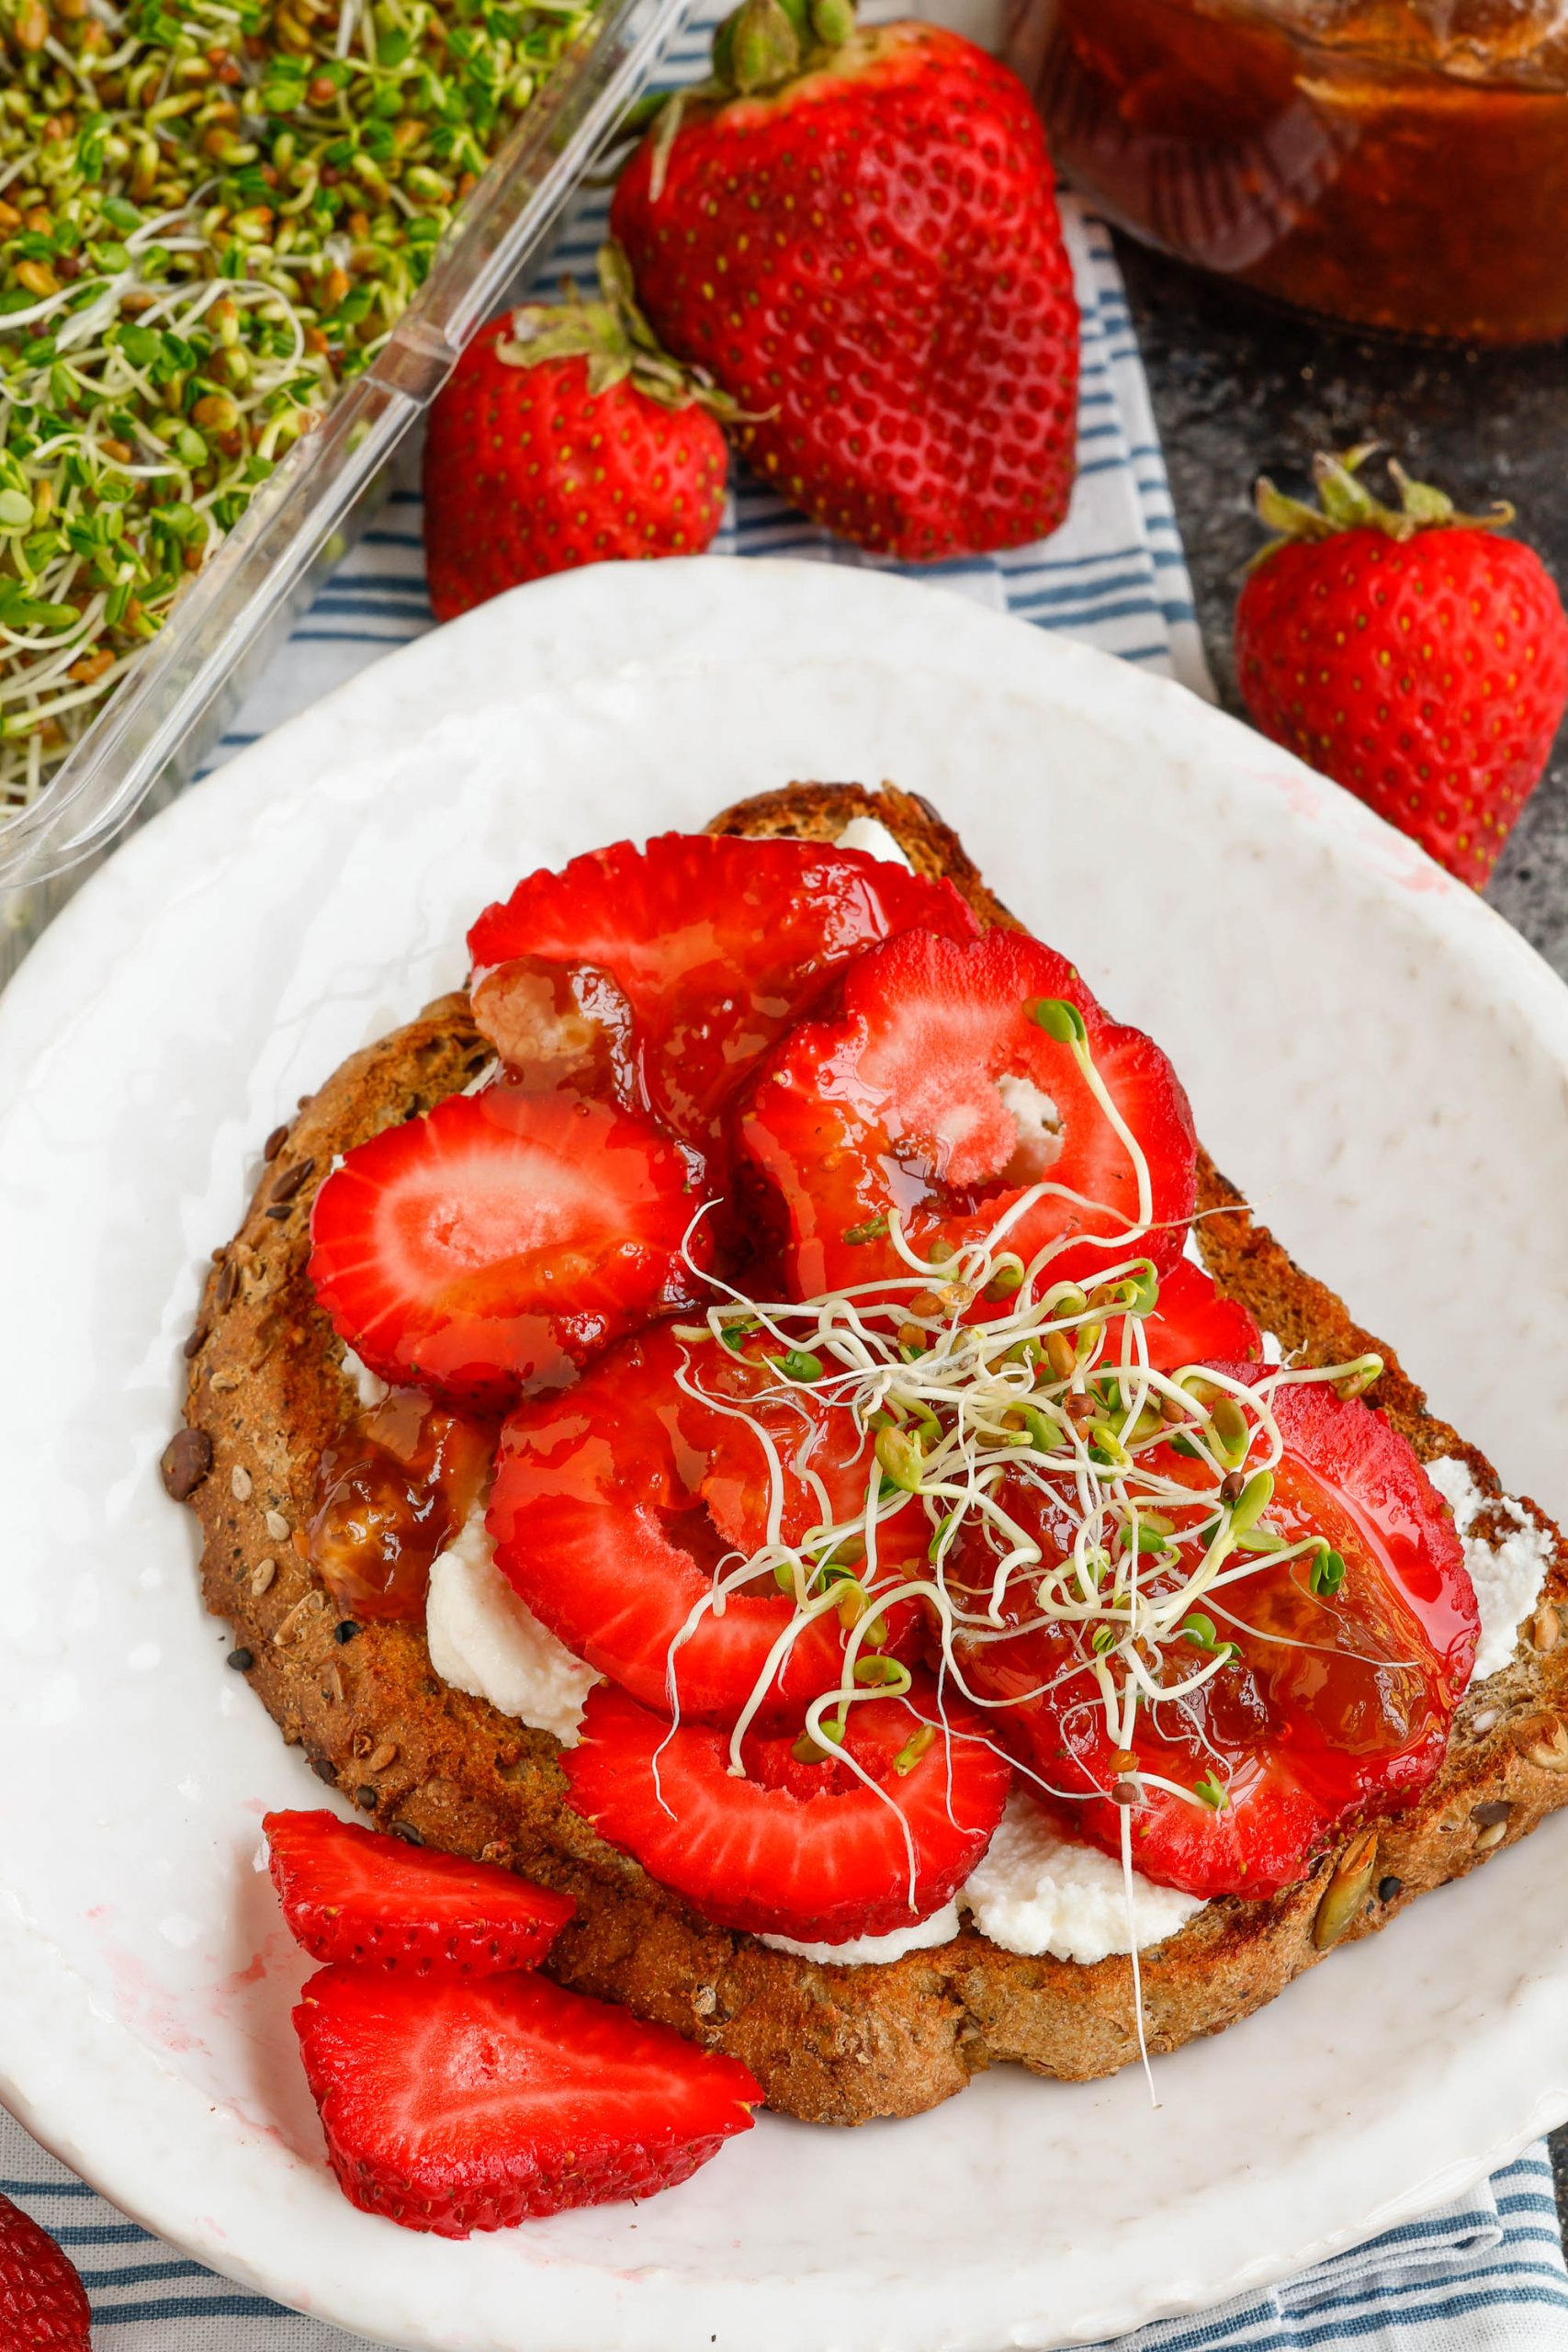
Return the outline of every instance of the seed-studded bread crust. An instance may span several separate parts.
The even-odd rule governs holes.
[[[566,1808],[556,1743],[436,1679],[419,1628],[374,1624],[340,1642],[339,1613],[309,1565],[305,1535],[318,1462],[355,1417],[355,1396],[307,1277],[310,1201],[335,1155],[464,1086],[487,1055],[458,993],[346,1063],[306,1102],[264,1167],[241,1232],[215,1259],[193,1340],[183,1463],[202,1531],[206,1604],[231,1624],[243,1668],[284,1733],[368,1820],[434,1845],[509,1864],[577,1897],[581,1911],[547,1963],[559,1981],[616,2001],[748,2063],[773,2108],[807,2120],[844,2124],[924,2110],[962,2088],[975,2071],[1006,2059],[1071,2080],[1111,2073],[1137,2055],[1129,1962],[1114,1957],[1093,1967],[1006,1953],[967,1928],[953,1943],[882,1966],[842,1968],[809,1963],[705,1922]],[[1568,1795],[1568,1642],[1559,1643],[1558,1603],[1568,1602],[1568,1546],[1541,1513],[1527,1506],[1556,1545],[1542,1605],[1506,1669],[1467,1695],[1442,1773],[1404,1815],[1343,1840],[1297,1889],[1266,1902],[1216,1901],[1141,1961],[1148,2047],[1161,2052],[1251,2013],[1338,1941],[1376,1931],[1411,1901],[1521,1838]],[[1388,1348],[1357,1327],[1337,1297],[1299,1270],[1205,1157],[1200,1165],[1201,1244],[1215,1279],[1307,1361],[1337,1362],[1375,1345],[1388,1364],[1371,1396],[1423,1457],[1459,1454],[1489,1497],[1501,1491],[1489,1463],[1433,1415]],[[922,874],[949,876],[987,922],[1012,922],[931,807],[889,788],[802,784],[726,810],[715,831],[834,838],[855,814],[880,817]]]

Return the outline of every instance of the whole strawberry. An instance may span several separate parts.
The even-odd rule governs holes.
[[[640,299],[669,348],[707,370],[745,412],[738,441],[777,490],[819,522],[864,547],[908,560],[931,560],[1025,544],[1052,531],[1065,519],[1074,475],[1079,323],[1043,130],[1021,85],[1009,70],[954,32],[912,22],[857,32],[846,1],[746,0],[716,33],[712,79],[666,105],[626,168],[613,202],[612,227],[631,258]]]
[[[1381,503],[1358,477],[1370,447],[1315,462],[1321,509],[1281,496],[1267,480],[1258,485],[1258,513],[1281,537],[1258,558],[1237,604],[1235,649],[1241,695],[1258,727],[1413,836],[1452,873],[1478,888],[1486,881],[1521,808],[1543,771],[1568,701],[1568,620],[1552,578],[1529,547],[1495,534],[1514,517],[1506,505],[1480,519],[1458,514],[1447,496],[1390,465],[1402,496],[1398,510]]]
[[[424,532],[430,596],[437,619],[447,620],[527,579],[601,560],[698,553],[709,545],[722,518],[728,459],[716,416],[729,413],[729,403],[662,352],[634,300],[624,257],[608,246],[598,258],[602,300],[524,308],[486,326],[469,345],[432,409],[423,460]]]
[[[10,2199],[0,2194],[0,2344],[8,2352],[89,2352],[90,2313],[86,2295],[75,2268],[52,2239]]]

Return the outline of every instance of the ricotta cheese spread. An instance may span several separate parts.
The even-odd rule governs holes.
[[[474,1506],[458,1535],[432,1565],[426,1612],[427,1640],[433,1669],[450,1686],[486,1699],[501,1712],[555,1736],[567,1747],[577,1742],[586,1692],[600,1678],[578,1659],[534,1616],[493,1563],[493,1546],[485,1525],[485,1504]]]
[[[804,1942],[782,1936],[763,1935],[757,1939],[773,1949],[821,1963],[850,1964],[884,1964],[897,1960],[909,1951],[932,1948],[952,1941],[961,1928],[957,1900],[913,1926],[880,1935],[867,1935],[839,1943]]]
[[[1053,1099],[1027,1077],[1009,1071],[997,1080],[997,1091],[1014,1125],[1017,1139],[1012,1159],[1002,1173],[1006,1182],[1035,1182],[1060,1156],[1064,1147],[1061,1114]]]
[[[1513,1522],[1509,1532],[1496,1542],[1471,1532],[1476,1519],[1489,1503],[1466,1463],[1456,1457],[1438,1457],[1426,1464],[1427,1476],[1452,1510],[1466,1567],[1475,1589],[1482,1630],[1471,1681],[1479,1683],[1511,1663],[1520,1623],[1534,1611],[1551,1555],[1551,1540],[1513,1498],[1503,1496],[1495,1507]]]
[[[879,819],[858,815],[850,820],[837,838],[836,845],[842,848],[860,851],[872,856],[898,864],[912,872],[910,861],[889,829]]]
[[[355,1351],[345,1346],[343,1360],[343,1370],[354,1385],[362,1408],[368,1411],[378,1407],[390,1393],[389,1385],[370,1370]]]
[[[1097,1849],[1061,1838],[1032,1797],[1015,1789],[986,1854],[957,1898],[981,1933],[1004,1950],[1087,1964],[1162,1942],[1205,1906],[1201,1898],[1157,1884],[1134,1872],[1130,1915],[1122,1865]]]

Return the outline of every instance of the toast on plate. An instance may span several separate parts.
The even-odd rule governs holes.
[[[577,1898],[579,1914],[550,1952],[549,1973],[744,2060],[774,2109],[806,2120],[846,2124],[924,2111],[999,2061],[1071,2080],[1104,2075],[1139,2055],[1132,1961],[1120,1953],[1089,1963],[1004,1950],[966,1924],[952,1940],[875,1966],[819,1962],[709,1923],[601,1838],[567,1803],[558,1742],[438,1678],[418,1624],[345,1624],[310,1563],[307,1535],[319,1463],[356,1415],[356,1388],[307,1273],[312,1199],[340,1154],[470,1085],[492,1057],[459,991],[345,1062],[268,1142],[253,1200],[238,1233],[215,1257],[191,1342],[186,1428],[165,1455],[165,1483],[200,1519],[206,1605],[234,1628],[232,1657],[290,1741],[367,1821],[414,1840],[508,1864]],[[1413,1901],[1516,1842],[1568,1797],[1568,1544],[1536,1506],[1506,1498],[1487,1460],[1435,1414],[1391,1352],[1253,1219],[1237,1190],[1200,1153],[1198,1243],[1214,1282],[1304,1363],[1341,1363],[1375,1348],[1385,1364],[1369,1396],[1425,1464],[1446,1460],[1468,1498],[1461,1521],[1472,1545],[1529,1542],[1546,1566],[1506,1664],[1472,1685],[1458,1707],[1442,1769],[1409,1809],[1337,1839],[1302,1882],[1266,1900],[1221,1895],[1139,1957],[1146,2047],[1160,2053],[1249,2015],[1342,1942],[1380,1930]],[[892,787],[801,784],[738,804],[714,820],[713,832],[834,841],[855,818],[877,820],[918,875],[951,880],[985,925],[1017,927],[933,808]]]

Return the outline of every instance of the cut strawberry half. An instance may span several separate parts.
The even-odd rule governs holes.
[[[749,2128],[761,2092],[748,2070],[732,2058],[704,2053],[668,2030],[526,1973],[439,1984],[332,1966],[310,1978],[292,2016],[333,2171],[352,2204],[411,2228],[457,2239],[583,2205],[649,2196],[687,2178],[731,2136]]]
[[[483,1411],[505,1411],[525,1387],[558,1385],[576,1364],[631,1328],[692,1300],[696,1287],[682,1246],[705,1192],[693,1157],[633,1114],[567,1092],[532,1093],[501,1083],[474,1095],[456,1096],[354,1148],[321,1189],[313,1210],[310,1273],[321,1304],[340,1334],[375,1373]],[[691,1244],[701,1263],[702,1226]]]
[[[705,1145],[714,1140],[722,1104],[751,1065],[778,1039],[831,970],[866,947],[917,924],[958,940],[975,936],[977,922],[950,883],[924,881],[892,861],[809,842],[671,833],[653,838],[643,850],[627,842],[574,859],[560,872],[538,871],[478,919],[468,942],[477,972],[476,1015],[515,1067],[597,1073],[604,1083],[623,1082],[677,1134]]]
[[[911,1926],[948,1903],[989,1843],[1005,1804],[1011,1771],[973,1712],[950,1702],[939,1708],[936,1685],[920,1677],[908,1698],[878,1698],[852,1705],[842,1746],[861,1773],[838,1759],[803,1764],[787,1737],[751,1736],[745,1744],[746,1778],[731,1771],[728,1736],[714,1727],[670,1724],[608,1684],[590,1692],[579,1746],[563,1756],[571,1804],[600,1833],[715,1924],[804,1941],[838,1943]]]
[[[983,1238],[1039,1182],[1053,1186],[1008,1230],[1005,1245],[1026,1261],[1050,1249],[1044,1280],[1087,1281],[1129,1256],[1146,1256],[1161,1270],[1177,1261],[1195,1199],[1196,1147],[1188,1100],[1165,1055],[1142,1033],[1111,1023],[1063,958],[1025,934],[995,931],[968,944],[913,932],[863,956],[844,974],[829,1009],[794,1029],[770,1056],[736,1107],[735,1136],[759,1214],[777,1237],[787,1278],[799,1297],[909,1273],[887,1237],[895,1211],[912,1248],[948,1253]],[[1138,1164],[1086,1073],[1069,1026],[1078,1029],[1097,1076],[1147,1168],[1147,1198],[1142,1200]]]
[[[1239,1301],[1220,1293],[1209,1273],[1184,1257],[1160,1277],[1157,1302],[1152,1313],[1141,1318],[1147,1363],[1153,1369],[1171,1371],[1189,1365],[1223,1360],[1258,1359],[1263,1345],[1260,1329],[1253,1315]],[[1113,1368],[1122,1360],[1123,1322],[1117,1317],[1109,1324],[1101,1363]]]
[[[967,1685],[1001,1704],[990,1717],[995,1734],[1045,1786],[1037,1792],[1072,1835],[1119,1853],[1123,1809],[1109,1792],[1135,1770],[1199,1792],[1199,1803],[1143,1781],[1129,1813],[1134,1864],[1147,1877],[1205,1897],[1232,1894],[1263,1898],[1300,1880],[1340,1826],[1404,1806],[1427,1785],[1444,1759],[1453,1712],[1469,1679],[1479,1634],[1476,1602],[1451,1521],[1411,1450],[1380,1415],[1319,1384],[1296,1384],[1269,1391],[1284,1447],[1267,1518],[1289,1544],[1317,1534],[1329,1549],[1326,1573],[1306,1555],[1276,1566],[1266,1552],[1252,1556],[1247,1574],[1204,1595],[1163,1675],[1175,1681],[1222,1642],[1235,1648],[1207,1686],[1179,1700],[1142,1703],[1125,1752],[1112,1739],[1082,1630],[1060,1623],[959,1647]],[[1164,1478],[1207,1488],[1203,1504],[1166,1506],[1174,1525],[1211,1519],[1213,1475],[1170,1445],[1138,1459]],[[1047,1556],[1059,1556],[1065,1529],[1021,1481],[1003,1487],[1003,1506],[1038,1534]],[[1237,1381],[1258,1382],[1257,1364],[1231,1363],[1217,1368]],[[970,1583],[989,1590],[988,1562],[979,1561]],[[1238,1549],[1225,1566],[1246,1566],[1249,1555]]]
[[[863,1524],[881,1476],[870,1444],[847,1409],[781,1373],[779,1345],[755,1334],[736,1351],[709,1337],[686,1340],[666,1325],[624,1343],[562,1396],[526,1403],[504,1427],[489,1515],[497,1563],[528,1607],[568,1648],[651,1707],[731,1724],[759,1693],[762,1720],[799,1722],[810,1702],[840,1685],[847,1619],[867,1615],[883,1656],[917,1655],[923,1632],[918,1603],[891,1601],[908,1574],[922,1574],[931,1527],[911,1502],[877,1520],[875,1567],[865,1564],[863,1532],[832,1546],[834,1563],[853,1579],[831,1587],[841,1597],[810,1618],[776,1667],[770,1657],[797,1616],[794,1597],[781,1590],[770,1565],[713,1605],[716,1577],[768,1545],[773,1479],[779,1478],[778,1544],[801,1547],[810,1530]],[[803,1576],[828,1557],[821,1545],[802,1550]]]
[[[412,1850],[400,1840],[343,1821],[325,1810],[273,1813],[264,1818],[271,1875],[291,1935],[317,1961],[359,1965],[401,1975],[440,1979],[491,1974],[534,1965],[576,1912],[574,1901],[499,1868],[432,1849]]]

